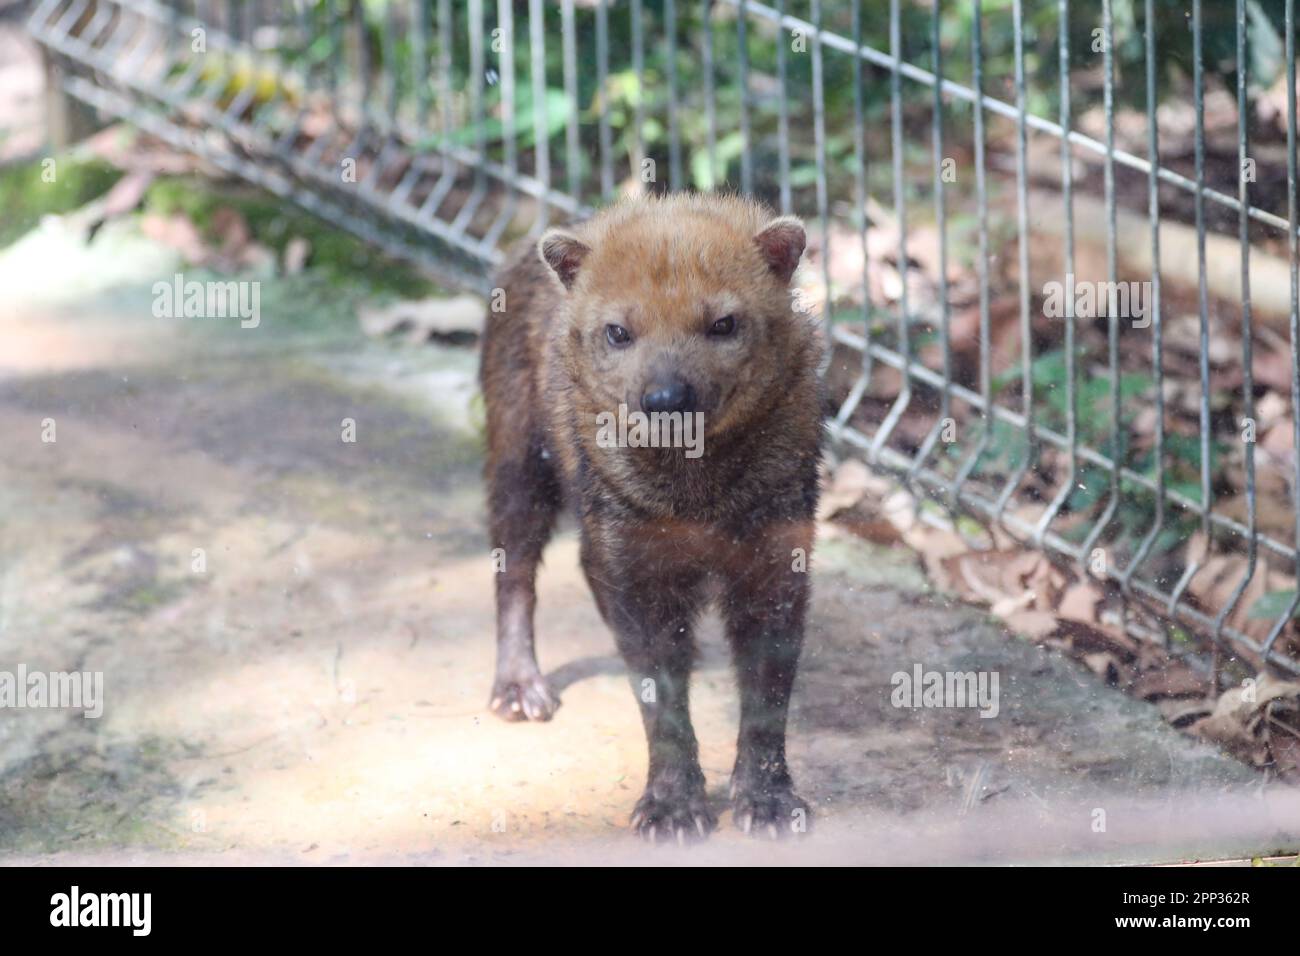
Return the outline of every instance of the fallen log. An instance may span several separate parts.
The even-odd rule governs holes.
[[[1029,199],[1031,246],[1030,274],[1039,287],[1045,281],[1062,281],[1064,274],[1063,241],[1066,221],[1061,193],[1047,190],[1032,190]],[[1290,312],[1290,268],[1288,260],[1255,246],[1251,250],[1249,279],[1253,316],[1258,321],[1285,333]],[[1107,217],[1105,202],[1093,197],[1076,194],[1073,199],[1075,255],[1074,275],[1076,283],[1108,281],[1106,253]],[[1193,226],[1163,218],[1160,224],[1161,281],[1195,295],[1199,279],[1196,230]],[[1120,208],[1116,214],[1116,260],[1119,280],[1150,281],[1153,263],[1150,220],[1143,214]],[[1242,302],[1241,253],[1238,238],[1211,233],[1206,235],[1206,284],[1210,297],[1226,303]]]

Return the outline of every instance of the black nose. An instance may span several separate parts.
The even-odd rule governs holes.
[[[641,401],[643,411],[647,413],[667,413],[678,412],[689,413],[695,409],[695,394],[693,388],[685,382],[674,381],[669,383],[652,383],[643,393]]]

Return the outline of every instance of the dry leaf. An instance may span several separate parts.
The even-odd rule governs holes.
[[[1300,682],[1283,681],[1264,672],[1252,684],[1231,688],[1221,695],[1211,715],[1195,724],[1193,732],[1222,746],[1239,757],[1259,766],[1275,765],[1280,752],[1291,762],[1295,753],[1293,742],[1296,735],[1300,735]],[[1292,771],[1296,768],[1293,762],[1283,769]]]
[[[877,487],[875,480],[867,465],[855,458],[847,458],[824,477],[824,486],[818,505],[818,516],[822,521],[831,518],[839,511],[853,507],[873,489]]]
[[[888,496],[881,505],[881,512],[884,516],[897,530],[901,534],[910,530],[916,524],[916,502],[914,496],[905,489],[898,489]]]
[[[1039,642],[1056,632],[1060,626],[1056,616],[1048,612],[1035,610],[1022,610],[1013,613],[1004,618],[1004,622],[1008,628],[1034,641]]]
[[[1065,589],[1056,611],[1061,617],[1091,624],[1098,622],[1098,607],[1103,598],[1102,590],[1090,581],[1080,581]]]

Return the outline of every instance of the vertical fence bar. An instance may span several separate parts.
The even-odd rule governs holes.
[[[181,0],[169,0],[168,7],[167,39],[166,46],[169,56],[174,56],[177,49],[183,49],[183,44],[179,24],[182,11],[181,6]]]
[[[973,113],[978,232],[979,359],[979,386],[982,399],[980,437],[975,447],[965,458],[948,490],[950,502],[954,508],[958,503],[955,497],[974,471],[991,443],[994,419],[991,374],[991,364],[988,263],[989,257],[987,186],[986,179],[986,139],[984,123],[983,88],[982,7],[980,0],[974,0],[972,8],[972,81],[976,96]]]
[[[1205,183],[1205,135],[1204,118],[1203,21],[1201,0],[1193,0],[1192,9],[1193,56],[1193,86],[1195,121],[1194,144],[1195,182],[1194,199],[1197,241],[1200,397],[1200,480],[1201,530],[1204,537],[1207,557],[1213,546],[1211,518],[1212,500],[1212,487],[1209,344],[1208,287],[1206,252],[1206,227],[1204,203]],[[1189,564],[1169,599],[1168,610],[1172,616],[1183,593],[1201,566],[1201,560],[1197,559]]]
[[[1016,173],[1021,369],[1021,398],[1025,442],[1023,459],[1007,481],[995,504],[994,515],[1000,519],[1014,494],[1034,463],[1037,452],[1033,400],[1033,339],[1030,309],[1027,136],[1027,113],[1022,0],[1012,0],[1016,121]]]
[[[515,74],[513,0],[498,0],[498,27],[500,31],[501,51],[499,59],[500,69],[500,106],[505,167],[513,179],[518,177],[518,155],[515,108]]]
[[[439,48],[439,65],[442,105],[441,114],[444,136],[450,139],[455,126],[456,114],[453,101],[454,85],[454,63],[453,46],[455,34],[455,19],[451,0],[439,0],[438,22]]]
[[[367,35],[364,3],[360,0],[352,0],[352,23],[354,31],[356,48],[358,124],[355,137],[351,148],[355,151],[363,142],[368,125],[367,117],[372,89],[370,50]]]
[[[889,14],[890,51],[892,60],[890,80],[892,166],[893,166],[895,215],[898,232],[898,264],[900,279],[898,330],[898,351],[902,361],[899,394],[874,437],[870,453],[872,460],[876,460],[910,403],[912,391],[910,334],[908,308],[908,271],[906,193],[901,86],[901,68],[903,63],[900,0],[891,0]]]
[[[331,55],[327,69],[328,86],[332,106],[337,107],[336,99],[339,86],[340,73],[344,65],[344,33],[345,5],[349,0],[322,0],[332,8],[333,14],[330,18]]]
[[[430,0],[415,0],[412,13],[410,59],[409,65],[412,91],[413,128],[419,138],[427,137],[432,128],[429,115],[432,99],[430,85],[430,67],[431,63],[429,27],[432,16]],[[425,168],[419,157],[414,157],[414,161],[409,163],[400,181],[390,195],[390,201],[396,207],[400,208],[408,205],[411,192],[423,176]],[[399,142],[399,148],[405,145]]]
[[[748,36],[748,17],[747,0],[738,0],[737,23],[739,107],[741,146],[741,191],[749,195],[753,190],[753,173],[751,143]]]
[[[669,184],[672,191],[682,190],[681,142],[678,111],[679,111],[677,63],[677,28],[675,0],[664,0],[664,29],[666,41],[666,71],[668,99],[667,104],[668,119],[667,123],[669,146]]]
[[[862,390],[868,389],[873,365],[870,349],[872,316],[871,311],[867,202],[868,196],[868,162],[866,144],[863,62],[859,54],[863,41],[862,0],[853,0],[854,79],[855,211],[863,264],[861,293],[863,297],[862,316],[864,342],[862,376]]]
[[[548,227],[550,208],[545,198],[550,193],[551,181],[547,103],[544,8],[542,0],[529,0],[530,59],[534,121],[534,176],[542,184],[543,196],[539,201],[538,215],[533,228],[535,233]]]
[[[952,361],[949,294],[947,277],[948,255],[945,185],[943,178],[944,157],[942,76],[943,68],[941,33],[942,0],[934,0],[931,25],[932,67],[936,80],[933,86],[932,129],[935,217],[939,243],[939,294],[943,384],[940,390],[940,409],[935,423],[920,446],[907,476],[908,483],[915,482],[917,474],[924,466],[950,415],[952,379]]]
[[[382,12],[383,19],[379,37],[379,61],[377,67],[381,81],[379,85],[382,100],[379,119],[384,135],[384,141],[366,176],[359,184],[360,191],[373,193],[376,185],[380,180],[396,141],[397,114],[400,95],[397,65],[397,7],[389,4]]]
[[[1146,99],[1148,127],[1148,215],[1151,231],[1152,277],[1151,317],[1152,340],[1151,351],[1156,427],[1153,450],[1155,481],[1155,514],[1152,526],[1139,544],[1128,566],[1120,577],[1121,588],[1126,597],[1130,596],[1132,580],[1146,559],[1163,530],[1166,518],[1165,437],[1165,414],[1162,321],[1162,306],[1159,186],[1159,131],[1157,121],[1158,98],[1156,60],[1154,0],[1144,0]]]
[[[450,146],[455,126],[455,115],[452,100],[453,74],[452,46],[454,31],[454,22],[450,0],[438,0],[438,62],[440,111],[440,129],[444,146]],[[431,220],[450,191],[457,177],[459,165],[444,151],[441,161],[441,171],[439,179],[417,212],[417,220],[422,222]]]
[[[1086,572],[1090,565],[1092,549],[1110,523],[1118,508],[1120,497],[1120,471],[1125,462],[1121,399],[1121,380],[1119,358],[1119,332],[1118,299],[1109,300],[1107,337],[1109,378],[1112,426],[1111,431],[1109,498],[1106,508],[1094,523],[1080,548],[1081,561]],[[1112,290],[1117,289],[1118,274],[1116,241],[1117,223],[1114,170],[1114,146],[1115,132],[1113,47],[1114,41],[1112,0],[1103,0],[1103,107],[1105,122],[1104,198],[1107,222],[1106,245],[1107,277]]]
[[[630,9],[630,25],[633,73],[637,83],[632,136],[632,155],[635,166],[633,173],[642,179],[642,190],[645,184],[641,165],[646,157],[644,138],[644,107],[646,95],[645,84],[644,44],[641,0],[631,0]]]
[[[1274,624],[1264,642],[1262,652],[1266,666],[1273,646],[1300,606],[1300,238],[1300,212],[1297,208],[1297,126],[1296,66],[1294,0],[1286,0],[1284,17],[1285,33],[1285,55],[1287,71],[1287,166],[1288,246],[1290,261],[1290,332],[1291,354],[1291,396],[1293,427],[1294,468],[1291,486],[1295,525],[1295,550],[1297,557],[1293,570],[1297,585],[1287,608]]]
[[[516,126],[514,34],[514,19],[513,0],[498,0],[497,17],[501,51],[499,55],[500,108],[503,144],[503,160],[509,186],[505,193],[505,201],[482,241],[482,247],[485,253],[495,249],[504,231],[510,224],[517,206],[518,194],[513,185],[519,178],[518,140]]]
[[[321,14],[326,20],[324,32],[329,36],[329,54],[321,61],[324,70],[328,106],[333,122],[328,130],[315,139],[304,158],[306,163],[313,165],[317,163],[328,145],[335,138],[338,126],[342,120],[342,112],[339,94],[340,75],[345,69],[343,45],[343,21],[346,15],[345,0],[321,0]],[[292,132],[283,140],[283,148],[286,153],[292,150],[294,143]]]
[[[561,13],[563,80],[567,109],[565,155],[568,193],[578,202],[582,202],[581,175],[581,158],[578,119],[580,106],[577,81],[574,0],[562,0]]]
[[[174,102],[190,96],[196,87],[200,85],[204,64],[205,56],[201,54],[196,54],[191,45],[193,37],[182,37],[182,48],[186,50],[185,56],[188,61],[183,72],[169,89],[169,94]],[[214,25],[212,20],[196,15],[196,19],[205,24]],[[93,21],[86,29],[88,34],[94,25]]]
[[[777,0],[776,55],[778,82],[778,170],[779,174],[780,206],[783,215],[789,215],[792,210],[790,176],[787,40],[782,21],[785,14],[785,0]],[[860,75],[861,62],[855,49],[855,75]],[[859,0],[853,0],[855,17],[860,19]],[[855,46],[861,46],[860,36],[855,39]],[[860,97],[860,91],[855,91],[856,95]]]
[[[227,121],[237,121],[255,101],[260,83],[260,59],[255,48],[248,51],[241,49],[237,59],[248,72],[248,82],[239,85],[234,96],[224,110],[224,115]],[[239,18],[240,30],[239,40],[249,39],[248,46],[253,46],[251,40],[254,30],[255,9],[247,5],[240,8]],[[129,31],[119,29],[118,34],[124,39],[129,35]],[[117,51],[105,48],[105,55],[113,57]],[[124,69],[131,70],[131,65],[129,57],[124,64]]]
[[[598,107],[600,186],[602,198],[609,198],[614,190],[612,160],[612,135],[609,113],[609,49],[607,0],[598,0],[596,11],[596,34],[598,85]]]
[[[1068,134],[1071,128],[1069,13],[1069,0],[1059,0],[1058,10],[1059,32],[1059,47],[1060,125],[1064,134],[1061,140],[1062,187],[1065,221],[1064,246],[1065,311],[1064,348],[1067,400],[1066,425],[1069,460],[1066,476],[1059,491],[1041,517],[1034,530],[1033,539],[1035,546],[1040,546],[1051,523],[1074,490],[1078,467],[1077,444],[1077,408],[1074,287],[1073,159]]]
[[[486,189],[486,176],[482,165],[487,160],[487,149],[484,94],[483,0],[468,0],[468,15],[470,111],[471,120],[475,134],[475,153],[478,161],[475,165],[473,185],[470,195],[452,223],[452,231],[461,234],[470,223]]]
[[[384,23],[380,50],[381,59],[380,68],[383,74],[383,83],[386,119],[395,125],[400,92],[399,73],[397,69],[397,4],[388,4],[384,11]]]
[[[830,425],[830,432],[834,440],[839,441],[843,429],[860,404],[869,386],[872,367],[869,279],[868,220],[866,209],[867,197],[864,106],[863,102],[862,19],[861,0],[853,0],[851,29],[854,49],[853,55],[854,147],[854,224],[858,234],[863,262],[862,283],[863,305],[862,312],[863,330],[862,369]],[[829,272],[827,268],[826,283],[828,298],[826,312],[828,338],[830,334]],[[832,357],[828,350],[827,361]],[[829,259],[829,249],[825,258]]]
[[[1202,530],[1210,548],[1212,495],[1209,346],[1207,263],[1206,258],[1206,227],[1204,201],[1205,179],[1205,159],[1203,17],[1201,0],[1192,0],[1195,131],[1194,135],[1195,175],[1195,223],[1197,234],[1199,341],[1199,367],[1201,382],[1201,397],[1200,414]]]
[[[831,325],[833,321],[832,290],[830,275],[830,229],[829,206],[826,170],[826,149],[821,1],[813,0],[811,11],[815,34],[812,40],[812,86],[814,114],[814,134],[817,169],[816,190],[817,210],[820,221],[822,245],[822,267],[824,291],[823,321],[828,347],[820,371],[824,372],[831,355]]]
[[[299,0],[297,7],[298,11],[299,49],[306,64],[302,72],[304,77],[315,77],[316,64],[309,54],[314,39],[324,36],[324,32],[316,29],[324,10],[323,0],[311,4],[312,9],[309,13],[309,5],[306,0]],[[198,4],[196,0],[193,6],[196,19]],[[309,87],[305,82],[303,87]]]
[[[1249,147],[1248,130],[1249,111],[1248,84],[1249,79],[1247,17],[1246,0],[1237,0],[1235,13],[1237,36],[1238,186],[1239,212],[1238,223],[1241,264],[1243,394],[1243,410],[1245,419],[1253,424],[1255,413],[1253,390],[1252,312],[1250,274],[1249,207],[1250,197],[1249,183],[1245,173]],[[1258,555],[1255,441],[1242,442],[1246,482],[1247,526],[1247,567],[1240,581],[1215,619],[1212,636],[1215,642],[1213,688],[1217,694],[1219,686],[1218,678],[1222,653],[1222,628],[1228,616],[1234,611],[1256,572]]]
[[[414,86],[414,105],[416,117],[416,128],[423,132],[427,130],[427,117],[431,100],[429,84],[429,27],[431,15],[430,0],[416,0],[414,13],[415,21],[411,43],[411,80]]]
[[[703,184],[704,188],[713,188],[718,183],[717,156],[717,131],[716,98],[714,78],[712,18],[712,0],[700,0],[702,24],[701,36],[702,50],[702,65],[706,120],[706,141],[708,176],[708,184]]]

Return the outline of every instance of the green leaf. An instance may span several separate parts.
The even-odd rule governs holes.
[[[1263,595],[1253,603],[1247,615],[1249,619],[1257,620],[1264,619],[1276,619],[1287,611],[1295,597],[1296,592],[1292,589],[1270,592]]]
[[[1246,7],[1249,24],[1247,34],[1249,42],[1249,67],[1251,82],[1267,87],[1282,69],[1284,57],[1284,41],[1257,0],[1248,0]]]
[[[521,86],[515,97],[515,127],[517,144],[521,148],[531,148],[535,139],[535,127],[533,121],[533,98],[530,86]],[[569,101],[563,90],[552,88],[546,91],[544,101],[547,132],[548,139],[564,129],[570,106]],[[454,146],[469,148],[477,144],[479,137],[479,125],[467,124],[457,129],[448,139],[438,134],[420,140],[415,145],[416,151],[425,151],[438,148],[447,142]],[[490,116],[481,123],[484,140],[489,144],[500,142],[504,136],[504,125],[498,117]]]

